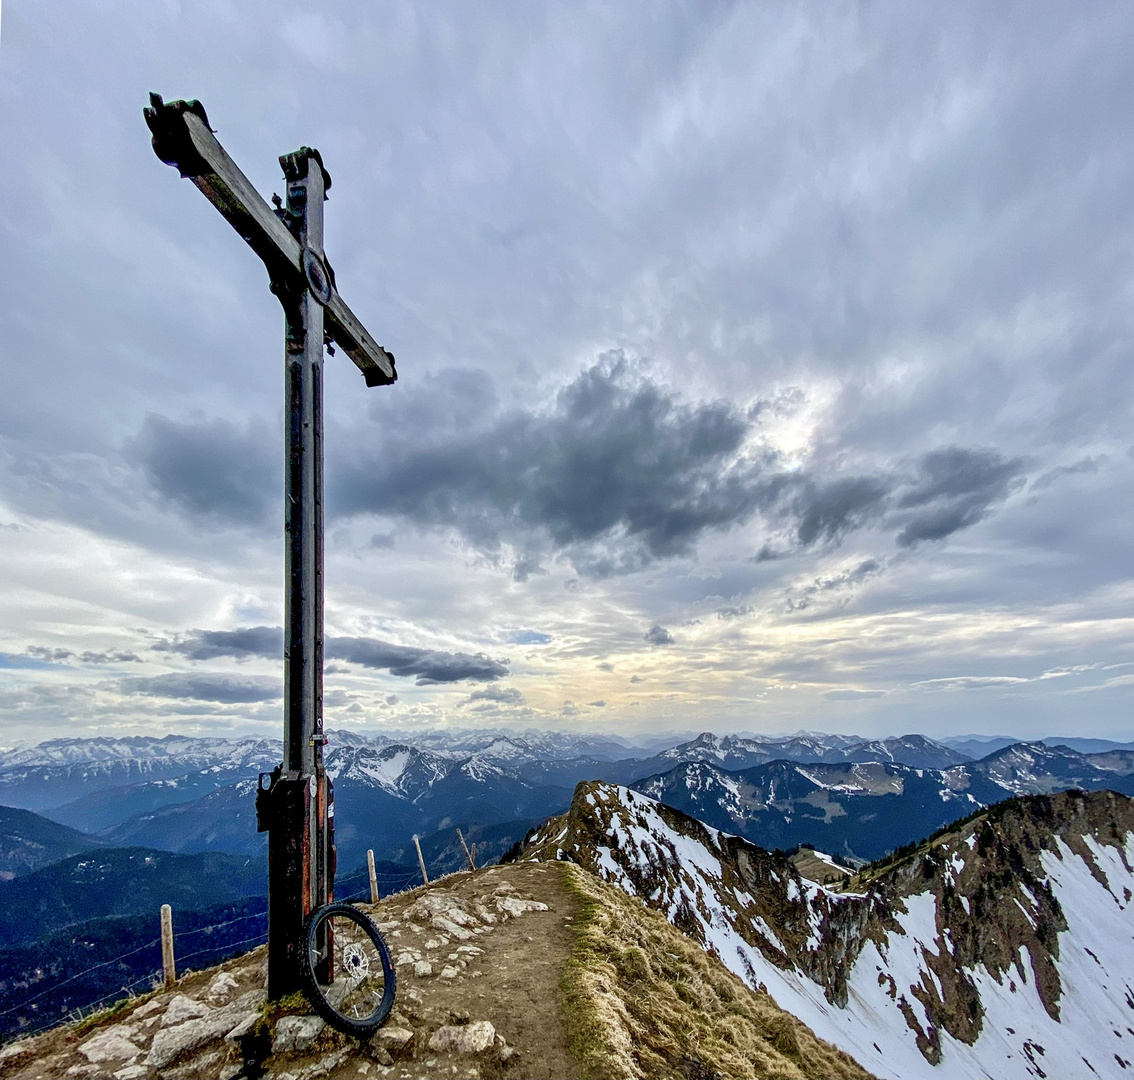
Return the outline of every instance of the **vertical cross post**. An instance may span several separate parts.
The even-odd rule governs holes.
[[[284,765],[275,793],[280,814],[269,831],[269,995],[277,999],[300,988],[302,927],[309,913],[332,900],[334,853],[330,786],[323,765],[322,681],[323,677],[323,391],[324,305],[331,285],[323,254],[323,207],[327,178],[317,154],[305,147],[280,159],[287,184],[286,208],[279,213],[300,244],[306,281],[272,281],[285,313],[285,520]]]

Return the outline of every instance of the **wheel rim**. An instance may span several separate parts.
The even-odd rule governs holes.
[[[383,957],[367,926],[361,924],[344,911],[328,913],[314,923],[309,939],[309,955],[310,969],[321,997],[336,1014],[355,1024],[366,1023],[380,1012],[387,990],[387,980]]]

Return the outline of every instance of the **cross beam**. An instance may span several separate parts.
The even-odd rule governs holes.
[[[268,993],[275,1000],[301,989],[301,944],[306,916],[332,899],[334,875],[333,792],[323,764],[322,678],[323,674],[323,345],[339,344],[361,371],[368,386],[388,385],[397,379],[393,355],[378,345],[340,296],[323,249],[323,203],[331,182],[318,151],[305,147],[279,158],[286,182],[286,204],[276,196],[274,209],[269,207],[213,135],[203,107],[196,101],[165,102],[153,93],[144,114],[158,158],[192,180],[265,264],[273,293],[280,299],[286,319],[285,368],[286,395],[284,731],[284,761],[272,774],[262,774],[257,797],[258,828],[269,831],[269,922]]]

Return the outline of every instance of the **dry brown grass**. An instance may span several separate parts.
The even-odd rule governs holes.
[[[866,1078],[871,1076],[847,1055],[816,1038],[806,1026],[778,1007],[766,993],[754,992],[657,913],[578,867],[568,866],[567,883],[580,902],[577,942],[561,984],[575,1051],[591,1078],[606,1080],[721,1080]]]

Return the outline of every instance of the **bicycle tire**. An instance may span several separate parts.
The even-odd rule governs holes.
[[[364,913],[347,903],[333,903],[319,908],[309,917],[305,934],[302,969],[308,998],[319,1015],[330,1025],[343,1033],[363,1038],[369,1036],[385,1022],[393,1006],[396,990],[396,975],[387,946],[376,926]]]

